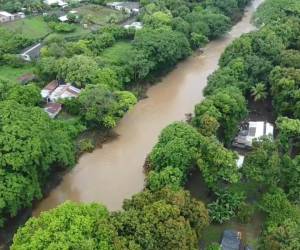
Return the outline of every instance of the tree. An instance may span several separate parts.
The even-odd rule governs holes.
[[[242,170],[244,174],[249,180],[257,182],[260,186],[270,187],[277,186],[280,178],[281,158],[279,154],[277,145],[273,141],[271,138],[266,137],[259,140],[253,142],[253,149],[246,157],[243,166]]]
[[[225,88],[216,90],[213,94],[207,97],[204,101],[200,103],[195,106],[195,116],[192,121],[193,124],[200,129],[201,129],[206,125],[202,122],[206,122],[203,116],[207,117],[208,116],[215,119],[213,122],[215,125],[214,129],[219,126],[218,134],[219,138],[224,140],[225,144],[230,144],[238,129],[240,122],[246,117],[247,113],[246,101],[244,97],[240,91],[236,88]],[[217,125],[216,120],[218,123]]]
[[[61,61],[60,62],[58,68],[58,75],[67,82],[70,82],[75,85],[79,87],[83,87],[88,84],[93,83],[96,76],[98,72],[98,67],[96,63],[93,58],[82,55],[76,55],[71,58],[65,59]]]
[[[251,88],[251,94],[253,97],[255,101],[260,101],[266,99],[267,95],[266,87],[264,83],[257,83],[256,85]]]
[[[122,91],[112,92],[106,87],[101,85],[91,85],[86,87],[84,91],[83,90],[78,99],[79,105],[79,112],[82,117],[88,124],[92,126],[96,126],[104,128],[111,128],[115,127],[117,123],[123,116],[137,101],[135,96],[131,93],[126,91]]]
[[[41,190],[43,182],[54,165],[62,168],[72,166],[75,162],[75,149],[73,143],[73,139],[83,128],[75,128],[74,125],[52,120],[48,116],[41,108],[31,106],[27,107],[14,101],[0,101],[0,148],[2,149],[0,165],[0,180],[2,184],[0,190],[0,222],[9,216],[13,217],[21,209],[29,206],[34,199],[41,198]]]
[[[36,85],[30,84],[25,86],[17,85],[9,90],[9,91],[6,98],[8,100],[13,100],[17,102],[26,106],[35,106],[42,102],[42,97],[40,93],[40,87],[39,89]]]
[[[201,148],[200,155],[198,155],[197,165],[201,172],[205,182],[207,186],[215,191],[219,189],[222,184],[227,183],[236,183],[239,181],[240,177],[236,163],[237,157],[236,153],[227,149],[220,143],[216,139],[212,138],[208,138],[202,143]]]
[[[76,204],[71,202],[67,202],[54,209],[43,213],[39,217],[30,219],[26,223],[24,227],[20,228],[14,237],[13,243],[11,249],[35,249],[39,250],[46,249],[102,249],[116,249],[114,243],[116,237],[116,233],[114,228],[109,221],[109,213],[105,207],[99,204]]]
[[[272,227],[268,228],[261,238],[259,243],[259,249],[262,250],[273,249],[271,250],[293,249],[300,249],[300,225],[299,221],[295,221],[291,219],[290,219],[282,221],[278,227]]]
[[[159,172],[155,171],[151,171],[148,173],[147,180],[147,186],[150,190],[155,191],[161,189],[165,187],[168,187],[175,190],[181,187],[182,185],[182,181],[184,178],[182,171],[179,168],[167,167],[161,171]]]
[[[174,65],[177,61],[184,58],[190,54],[190,46],[188,41],[182,33],[178,32],[172,30],[167,28],[163,28],[155,29],[146,28],[136,32],[136,35],[134,41],[134,47],[144,52],[148,60],[154,62],[155,69],[160,70],[167,67]]]
[[[176,208],[179,212],[178,216],[189,222],[191,228],[195,231],[198,238],[200,238],[204,229],[209,223],[208,211],[207,210],[202,202],[192,198],[189,192],[183,190],[179,190],[175,191],[168,188],[163,188],[163,189],[152,192],[148,190],[145,191],[133,196],[130,200],[125,200],[123,204],[123,208],[125,211],[138,210],[147,210],[148,207],[155,203],[160,202],[170,205],[174,208]],[[160,218],[167,218],[169,215],[172,219],[174,217],[167,213]],[[163,226],[162,229],[165,228],[167,234],[168,232],[167,227]],[[157,243],[160,244],[164,244],[158,240]],[[157,247],[153,249],[162,249],[157,246]],[[169,244],[173,244],[173,239]],[[170,246],[167,242],[165,246]],[[182,249],[176,247],[172,249]],[[155,230],[152,232],[156,234]],[[175,233],[177,237],[181,237],[179,236]],[[146,235],[145,233],[140,235]],[[176,244],[180,244],[178,241]]]

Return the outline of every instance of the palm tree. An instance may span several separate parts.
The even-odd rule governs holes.
[[[257,83],[256,85],[251,88],[251,94],[253,97],[255,101],[260,101],[266,99],[267,95],[266,87],[264,83]]]

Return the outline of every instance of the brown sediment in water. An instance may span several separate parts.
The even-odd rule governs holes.
[[[203,54],[197,54],[178,64],[176,68],[165,76],[158,84],[150,88],[147,92],[148,98],[142,100],[130,111],[124,117],[114,131],[119,136],[113,140],[106,143],[100,148],[91,153],[83,154],[74,169],[65,175],[61,183],[44,199],[36,205],[33,215],[37,215],[42,211],[48,210],[67,200],[79,202],[101,202],[111,210],[117,210],[121,208],[123,200],[142,190],[144,186],[144,177],[143,166],[146,158],[156,141],[161,130],[172,122],[185,119],[185,114],[193,112],[194,106],[203,99],[202,91],[206,85],[207,77],[218,68],[218,61],[225,48],[236,38],[255,29],[251,22],[251,17],[255,9],[264,0],[254,0],[252,4],[247,10],[242,20],[234,26],[230,33],[223,38],[210,42],[203,50]]]

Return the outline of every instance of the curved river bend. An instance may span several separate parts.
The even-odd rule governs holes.
[[[218,68],[218,61],[225,48],[236,38],[255,29],[251,22],[252,15],[258,6],[264,0],[254,0],[251,5],[247,8],[243,19],[232,28],[231,32],[221,39],[210,42],[204,49],[204,53],[200,55],[195,55],[182,62],[159,83],[148,90],[147,94],[149,98],[140,101],[120,122],[115,131],[119,136],[112,141],[105,144],[100,148],[89,154],[83,155],[75,168],[65,175],[61,183],[44,199],[35,208],[34,215],[38,215],[41,211],[48,210],[67,200],[82,202],[99,202],[104,204],[111,210],[117,210],[121,208],[123,200],[142,190],[144,185],[143,165],[146,157],[156,142],[160,131],[166,126],[174,121],[185,119],[185,114],[193,112],[194,106],[203,99],[202,91],[206,85],[207,77]]]

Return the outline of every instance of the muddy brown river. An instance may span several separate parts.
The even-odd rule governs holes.
[[[103,145],[103,147],[95,150],[91,153],[83,155],[76,166],[68,173],[64,177],[61,183],[44,199],[37,205],[34,211],[34,215],[38,215],[42,211],[48,210],[67,200],[79,202],[99,202],[105,205],[111,210],[117,210],[121,208],[123,200],[142,190],[144,185],[143,165],[146,157],[156,142],[160,131],[166,126],[174,121],[185,120],[185,114],[193,112],[194,106],[203,99],[202,91],[206,85],[207,77],[218,68],[218,61],[225,48],[236,38],[255,29],[251,22],[251,18],[254,11],[263,0],[254,0],[251,5],[247,8],[243,19],[232,28],[231,32],[224,37],[209,43],[204,49],[204,53],[200,55],[195,54],[181,63],[158,83],[147,91],[148,98],[140,101],[120,122],[115,131],[119,136],[115,139]]]

